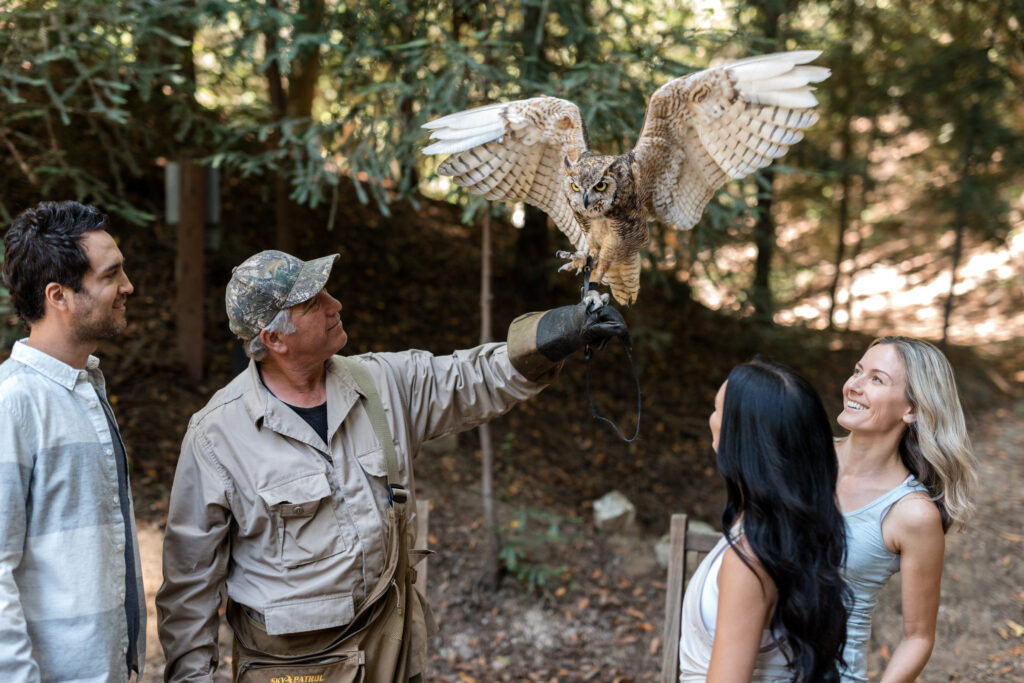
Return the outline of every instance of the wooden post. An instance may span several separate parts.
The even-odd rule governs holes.
[[[200,381],[203,376],[203,308],[204,296],[203,285],[205,237],[204,232],[204,171],[202,166],[192,161],[184,160],[180,164],[179,217],[177,251],[177,335],[180,358],[188,378],[193,381]]]
[[[662,639],[662,670],[659,683],[676,683],[679,677],[679,645],[681,625],[681,608],[684,595],[685,559],[685,540],[687,525],[687,514],[676,513],[671,516],[670,529],[670,544],[666,586],[666,608]]]
[[[429,549],[429,520],[430,500],[418,500],[416,504],[417,532],[417,549]],[[424,557],[416,566],[417,578],[414,585],[420,592],[425,597],[427,592],[428,572],[428,557]]]

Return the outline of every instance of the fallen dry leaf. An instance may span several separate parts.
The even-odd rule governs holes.
[[[1010,628],[1013,632],[1014,636],[1019,637],[1024,636],[1024,626],[1010,619],[1006,619],[1006,623]]]

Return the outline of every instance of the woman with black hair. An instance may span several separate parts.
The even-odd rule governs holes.
[[[716,395],[714,411],[709,421],[718,467],[726,485],[728,500],[722,515],[723,538],[699,566],[684,597],[680,649],[680,682],[839,682],[847,615],[847,589],[840,575],[846,551],[844,521],[834,502],[837,467],[829,419],[815,390],[800,376],[780,364],[756,360],[735,367]]]

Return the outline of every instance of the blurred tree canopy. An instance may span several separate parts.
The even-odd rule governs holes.
[[[610,152],[631,147],[641,127],[647,99],[658,85],[717,61],[782,49],[821,49],[834,75],[819,88],[822,119],[770,174],[732,184],[719,193],[696,230],[681,235],[654,225],[653,276],[709,279],[732,295],[723,306],[748,314],[765,295],[787,304],[813,291],[831,292],[834,320],[837,290],[853,276],[861,250],[889,242],[884,258],[904,259],[953,230],[957,237],[934,267],[955,268],[963,234],[999,242],[1011,224],[1009,200],[1021,194],[1024,57],[1024,0],[926,2],[922,0],[764,0],[680,3],[669,0],[526,0],[501,4],[466,0],[278,0],[7,0],[0,9],[0,224],[6,225],[19,207],[11,199],[71,197],[100,205],[131,223],[147,224],[161,208],[158,199],[133,189],[161,174],[160,162],[183,158],[204,159],[236,177],[256,179],[275,210],[276,242],[287,247],[295,206],[335,206],[341,182],[353,184],[361,201],[376,203],[385,215],[391,202],[429,196],[464,203],[467,221],[479,205],[436,179],[436,159],[421,156],[424,121],[469,107],[542,93],[571,99],[581,107],[596,148]],[[751,268],[721,268],[715,250],[752,244],[756,240],[769,255],[752,281]],[[346,227],[332,208],[327,228]]]

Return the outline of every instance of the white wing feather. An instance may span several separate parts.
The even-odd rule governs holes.
[[[651,207],[661,219],[682,229],[690,228],[696,223],[714,192],[730,178],[742,178],[783,156],[790,146],[803,138],[802,130],[817,121],[818,115],[812,108],[818,104],[812,84],[825,80],[831,72],[825,67],[806,65],[820,55],[820,51],[804,50],[751,57],[676,79],[659,88],[651,98],[643,130],[634,150],[636,160],[650,184]]]
[[[440,174],[451,176],[454,183],[488,199],[512,202],[524,201],[544,210],[577,248],[584,243],[583,229],[576,220],[561,187],[564,171],[561,160],[567,156],[574,158],[587,149],[584,126],[578,107],[569,101],[548,97],[538,97],[525,100],[493,104],[441,117],[422,126],[432,131],[430,138],[434,142],[422,150],[426,154],[452,154],[437,167]]]

